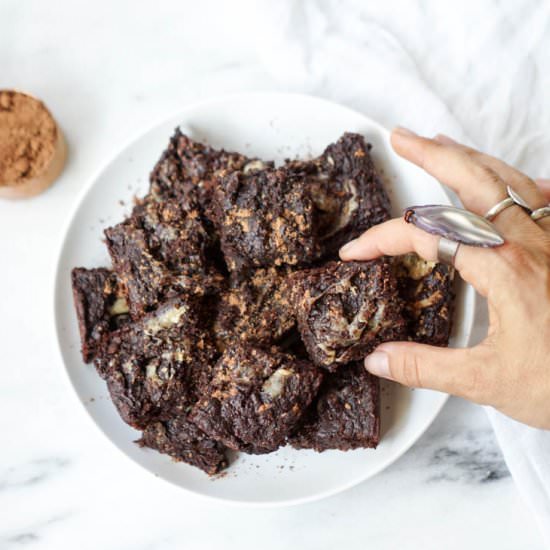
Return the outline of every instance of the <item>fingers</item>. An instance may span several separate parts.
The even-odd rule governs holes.
[[[461,150],[483,165],[487,166],[497,174],[505,184],[510,186],[519,193],[521,197],[525,199],[532,209],[535,209],[545,205],[546,200],[543,194],[532,179],[525,174],[507,164],[501,160],[461,144],[442,134],[438,134],[434,139],[438,142]]]
[[[484,368],[490,360],[483,351],[482,347],[462,349],[439,348],[422,344],[407,342],[383,343],[370,355],[365,358],[365,366],[369,372],[377,376],[395,381],[409,387],[431,389],[463,397],[478,403],[486,403],[490,396],[491,388],[487,386],[484,374]]]
[[[375,226],[365,232],[358,238],[352,241],[340,249],[340,256],[343,261],[356,260],[367,260],[376,258],[382,255],[394,256],[414,252],[427,261],[437,261],[437,250],[439,237],[425,232],[411,224],[406,223],[402,218],[397,218]],[[490,266],[496,253],[493,249],[484,249],[461,245],[456,255],[454,264],[463,279],[471,284],[482,296],[487,296],[490,283],[490,278],[493,271]]]
[[[505,185],[501,178],[492,170],[476,161],[462,149],[449,145],[445,145],[434,140],[418,136],[412,133],[408,133],[399,128],[392,132],[391,142],[394,149],[398,154],[422,168],[437,179],[454,190],[468,209],[482,215],[492,206],[506,196]]]
[[[434,140],[407,133],[398,128],[392,134],[392,144],[397,153],[418,165],[457,193],[467,208],[482,215],[496,203],[506,197],[505,187],[508,183],[521,194],[533,207],[538,207],[543,197],[530,178],[501,161],[458,143],[446,136],[440,135]]]
[[[466,208],[482,216],[492,207],[507,196],[506,185],[510,185],[535,209],[546,203],[544,197],[530,178],[499,160],[457,143],[450,138],[440,135],[434,140],[418,136],[406,130],[399,128],[393,131],[391,138],[392,145],[397,153],[421,167],[444,184],[452,188],[459,196]],[[519,206],[511,206],[500,213],[494,222],[503,232],[506,237],[521,241],[529,234],[539,234],[541,228],[534,226],[528,215]]]
[[[544,179],[540,178],[535,180],[535,182],[544,196],[545,196],[546,201],[550,201],[550,179]]]

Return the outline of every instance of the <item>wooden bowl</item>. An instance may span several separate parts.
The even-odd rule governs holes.
[[[13,104],[15,99],[19,110],[25,107],[32,109],[46,124],[54,127],[53,133],[48,131],[48,136],[43,136],[40,132],[40,123],[35,116],[31,121],[28,116],[21,123],[21,133],[32,125],[32,130],[38,133],[33,137],[34,141],[48,140],[48,149],[51,149],[46,156],[42,158],[38,166],[34,166],[29,175],[20,177],[15,181],[8,181],[0,172],[0,198],[15,199],[25,198],[34,196],[42,192],[52,185],[62,171],[65,164],[67,149],[64,137],[59,127],[50,112],[42,102],[32,96],[22,92],[11,90],[0,90],[0,99],[4,98]],[[8,139],[19,139],[24,147],[25,137],[14,137],[10,135]],[[0,102],[0,116],[3,109]],[[7,129],[1,130],[7,133]],[[11,112],[15,112],[12,107]],[[0,144],[0,154],[2,153]]]

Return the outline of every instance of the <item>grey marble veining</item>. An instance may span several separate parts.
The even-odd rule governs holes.
[[[448,442],[443,446],[439,446],[434,449],[429,462],[429,475],[426,481],[435,482],[440,480],[471,483],[488,483],[497,481],[510,476],[509,472],[498,447],[485,444],[481,445],[479,441],[475,439],[475,432],[468,432],[465,439],[454,442]]]
[[[54,516],[46,520],[28,525],[25,529],[9,531],[5,534],[0,534],[0,547],[3,550],[8,550],[33,546],[41,546],[45,535],[49,527],[66,519],[70,516],[68,514],[60,516]]]
[[[510,475],[493,432],[483,410],[456,398],[451,398],[436,421],[406,455],[401,458],[392,468],[416,471],[422,482],[433,484],[447,483],[477,485],[496,482],[509,478]]]
[[[5,471],[0,472],[0,491],[12,489],[26,488],[43,482],[47,482],[51,477],[59,474],[71,464],[69,459],[58,457],[50,457],[46,458],[36,459],[30,461],[8,467]]]

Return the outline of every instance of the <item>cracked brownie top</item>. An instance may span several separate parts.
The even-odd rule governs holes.
[[[218,307],[216,321],[214,327],[214,332],[219,344],[223,348],[233,342],[253,342],[267,344],[273,344],[280,340],[295,324],[294,317],[289,297],[288,269],[271,267],[253,270],[242,281],[233,283],[229,289],[222,293]]]
[[[321,257],[321,249],[317,234],[317,225],[314,204],[310,194],[304,184],[304,175],[288,167],[266,169],[247,173],[243,171],[222,174],[215,197],[216,211],[216,223],[219,228],[221,240],[221,247],[230,271],[237,271],[244,268],[292,265],[304,265]]]
[[[343,244],[356,237],[370,227],[390,219],[391,205],[380,177],[375,167],[370,154],[371,147],[360,134],[345,133],[336,143],[329,145],[321,156],[310,161],[290,161],[288,165],[305,174],[305,185],[309,192],[314,203],[318,219],[318,232],[325,256],[334,255]]]
[[[397,293],[396,281],[387,258],[365,262],[330,262],[321,267],[297,272],[291,276],[292,296],[296,318],[302,339],[311,358],[317,365],[333,370],[346,363],[361,359],[377,345],[385,341],[400,339],[404,336],[405,326],[402,314],[402,303]]]
[[[380,438],[379,393],[379,379],[366,371],[361,361],[344,366],[335,373],[326,376],[316,400],[310,407],[290,441],[295,448],[310,448],[319,452],[330,449],[348,450],[358,448],[376,447]]]
[[[106,380],[111,397],[121,416],[127,423],[137,428],[142,428],[155,421],[166,420],[186,412],[208,384],[215,359],[215,350],[206,331],[201,327],[198,317],[196,304],[186,299],[176,298],[163,303],[157,310],[146,315],[141,319],[114,332],[103,344],[95,362],[97,370]]]
[[[177,461],[181,461],[199,468],[208,474],[213,475],[224,469],[228,464],[225,452],[225,447],[220,443],[210,438],[189,420],[186,414],[164,422],[155,422],[148,425],[143,432],[138,444],[143,447],[148,447],[170,456]]]
[[[315,396],[323,376],[317,368],[307,361],[299,360],[274,348],[267,350],[241,345],[228,347],[215,366],[209,389],[192,410],[190,418],[203,431],[232,449],[255,453],[271,452],[283,443]]]
[[[208,254],[214,244],[206,229],[199,210],[191,205],[185,205],[174,200],[157,202],[149,198],[136,206],[131,217],[115,226],[105,230],[106,242],[115,270],[127,292],[130,312],[133,318],[138,318],[146,312],[154,308],[163,299],[183,293],[202,295],[220,290],[223,280]]]

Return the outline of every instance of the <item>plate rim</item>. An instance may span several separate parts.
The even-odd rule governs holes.
[[[93,172],[77,195],[69,210],[61,229],[53,264],[53,301],[52,306],[53,318],[52,329],[54,333],[53,341],[57,356],[63,367],[63,378],[78,407],[91,424],[102,434],[102,439],[114,448],[141,472],[145,472],[172,487],[210,502],[222,503],[230,506],[246,508],[278,508],[294,506],[324,499],[344,492],[377,475],[399,459],[421,438],[437,417],[448,400],[450,395],[440,392],[434,392],[440,394],[440,401],[422,430],[404,442],[395,454],[364,475],[332,488],[306,496],[273,501],[261,501],[234,499],[202,493],[195,489],[182,486],[171,480],[159,475],[155,475],[153,471],[135,460],[116,444],[96,421],[91,412],[80,399],[80,395],[70,375],[68,366],[64,358],[59,323],[59,318],[60,266],[68,233],[78,211],[100,177],[117,158],[137,141],[157,128],[179,117],[184,121],[186,113],[198,108],[230,100],[242,100],[250,97],[268,99],[272,97],[279,99],[300,99],[343,109],[356,116],[361,117],[385,136],[389,137],[389,131],[381,124],[367,115],[346,105],[317,96],[308,94],[271,91],[251,91],[249,92],[225,94],[191,102],[169,114],[157,118],[155,122],[134,133],[127,139]],[[470,345],[472,339],[477,295],[474,291],[472,298],[471,319],[465,345]],[[440,183],[436,182],[447,195],[447,191]]]

